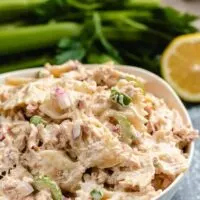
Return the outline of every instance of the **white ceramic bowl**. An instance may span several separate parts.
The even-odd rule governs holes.
[[[170,108],[174,108],[179,112],[183,119],[185,124],[190,124],[191,126],[191,121],[186,109],[185,108],[183,104],[179,98],[170,86],[162,79],[156,75],[140,68],[127,66],[115,66],[120,70],[141,77],[146,81],[145,87],[146,91],[148,91],[152,93],[156,96],[165,100]],[[179,175],[173,183],[156,198],[154,199],[157,200],[168,200],[172,199],[173,196],[177,190],[185,174],[186,173]],[[4,82],[4,78],[12,76],[29,77],[35,75],[39,68],[32,68],[34,69],[29,69],[16,71],[2,74],[0,74],[0,83]],[[188,149],[189,157],[189,165],[190,167],[191,163],[194,151],[194,143],[191,143],[191,144]],[[87,68],[93,67],[97,67],[100,65],[86,65]]]

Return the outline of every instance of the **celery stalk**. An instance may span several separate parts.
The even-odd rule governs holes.
[[[108,38],[110,40],[117,41],[121,40],[122,37],[124,41],[133,41],[131,42],[136,41],[144,39],[141,36],[141,30],[131,28],[123,27],[124,28],[113,27],[115,28],[111,27],[105,26],[101,29],[103,29],[103,32],[107,39]]]
[[[130,0],[124,5],[128,8],[137,7],[144,8],[142,9],[146,8],[149,9],[159,7],[161,4],[161,0]]]
[[[2,30],[0,32],[0,55],[8,55],[28,51],[50,47],[56,45],[59,40],[64,37],[68,37],[70,38],[80,36],[81,30],[82,30],[82,26],[76,23],[68,22],[61,23],[53,23],[42,25],[31,26],[14,28]],[[135,30],[131,28],[129,29],[121,29],[109,27],[103,27],[103,32],[108,39],[115,40],[119,40],[122,36],[124,40],[133,41],[137,40],[141,38],[140,30]]]
[[[15,19],[17,17],[21,16],[23,14],[28,12],[35,7],[45,2],[47,0],[1,0],[0,3],[0,21],[8,20],[11,19]]]
[[[14,61],[11,63],[0,65],[0,73],[3,73],[11,71],[23,69],[27,68],[38,67],[42,66],[46,63],[51,61],[51,59],[47,56],[43,55],[45,56],[35,57],[35,56],[30,58],[22,59],[24,60]]]
[[[67,23],[52,23],[44,25],[31,26],[23,27],[18,28],[9,30],[1,30],[0,33],[0,55],[7,55],[9,54],[22,52],[32,50],[43,48],[55,45],[61,38],[66,37],[74,37],[79,35],[81,30],[81,28],[78,24],[69,22],[65,22]]]
[[[60,200],[64,199],[62,197],[62,192],[60,188],[59,187],[56,182],[53,181],[53,180],[46,176],[38,176],[40,177],[36,177],[34,178],[34,182],[33,184],[35,188],[39,191],[44,190],[42,189],[47,189],[51,192],[53,199],[54,200]]]
[[[145,19],[152,18],[152,12],[151,12],[144,10],[145,11],[141,10],[140,11],[132,10],[117,10],[113,11],[114,10],[110,11],[100,11],[98,12],[102,20],[113,20],[120,19],[124,17],[137,18],[143,18]]]
[[[0,3],[0,13],[6,12],[10,11],[11,13],[11,11],[16,12],[27,10],[30,8],[32,8],[34,6],[40,5],[40,4],[45,2],[47,0],[1,0]]]
[[[134,20],[128,19],[129,18],[126,18],[122,19],[123,22],[128,25],[137,30],[140,30],[145,32],[145,31],[149,33],[150,35],[150,33],[157,36],[167,40],[170,41],[172,38],[166,34],[150,28],[144,24],[141,23]]]

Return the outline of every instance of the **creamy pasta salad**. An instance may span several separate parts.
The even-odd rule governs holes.
[[[188,166],[187,148],[191,141],[197,137],[197,132],[183,122],[178,112],[168,107],[164,101],[145,91],[143,80],[133,75],[124,73],[115,69],[111,64],[88,69],[76,61],[70,61],[60,66],[52,66],[48,65],[43,69],[39,69],[34,77],[8,77],[0,87],[0,200],[151,200],[157,196],[175,180],[177,176],[184,172]]]

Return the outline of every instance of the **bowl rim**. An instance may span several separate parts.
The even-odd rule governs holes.
[[[193,127],[190,116],[189,115],[184,105],[178,96],[169,84],[163,79],[157,75],[151,72],[141,68],[133,66],[125,65],[118,65],[118,64],[113,66],[120,71],[126,70],[130,70],[147,75],[153,79],[159,83],[157,84],[162,84],[171,94],[176,100],[183,112],[186,118],[186,119],[191,127]],[[194,148],[195,144],[194,141],[190,143],[188,150],[188,169],[184,172],[177,176],[175,180],[173,181],[171,185],[164,190],[156,197],[152,200],[158,200],[169,193],[172,189],[177,187],[178,185],[182,180],[191,166],[194,153]],[[44,68],[42,67],[36,67],[34,68],[24,69],[12,71],[13,72],[8,72],[0,74],[0,85],[2,81],[2,80],[10,76],[16,76],[22,73],[23,74],[28,74],[24,76],[26,76],[31,75],[37,72],[38,70]],[[87,68],[94,67],[99,67],[104,65],[106,64],[82,64],[83,66]]]

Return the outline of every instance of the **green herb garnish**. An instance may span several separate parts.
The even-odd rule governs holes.
[[[90,194],[92,198],[92,200],[101,200],[103,196],[103,193],[102,192],[95,189],[93,189],[90,193]]]
[[[37,126],[39,124],[44,124],[45,125],[47,123],[41,116],[35,115],[30,118],[30,123],[31,123]]]
[[[118,91],[117,89],[113,88],[111,88],[111,94],[110,96],[113,102],[114,101],[116,103],[120,104],[122,106],[128,106],[131,102],[132,98],[127,95]]]

